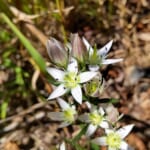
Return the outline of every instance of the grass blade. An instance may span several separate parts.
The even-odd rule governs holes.
[[[1,16],[3,19],[9,26],[12,30],[17,36],[20,40],[26,49],[27,49],[29,53],[32,57],[35,62],[43,73],[44,72],[46,71],[46,65],[44,59],[42,57],[32,45],[29,40],[25,37],[15,25],[16,24],[13,24],[9,18],[8,18],[6,14],[2,13],[1,12]]]

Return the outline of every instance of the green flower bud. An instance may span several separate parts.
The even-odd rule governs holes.
[[[78,34],[77,32],[76,34],[72,34],[71,40],[72,44],[72,49],[71,53],[72,51],[72,56],[76,58],[76,59],[82,63],[85,61],[88,55],[88,52],[86,47],[83,41],[79,35]]]
[[[86,95],[93,97],[99,97],[103,90],[104,86],[104,84],[102,80],[103,80],[100,74],[99,74],[96,76],[90,81],[85,84],[84,83],[84,88]]]
[[[66,67],[66,66],[68,62],[68,54],[63,44],[55,39],[53,38],[51,38],[51,39],[47,41],[46,45],[48,54],[50,59],[52,63],[58,66],[62,67]]]

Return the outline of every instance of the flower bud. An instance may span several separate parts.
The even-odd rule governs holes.
[[[102,80],[103,80],[100,74],[96,75],[98,76],[95,76],[92,80],[85,84],[84,83],[84,88],[86,95],[93,97],[99,97],[102,92],[104,88],[104,84]]]
[[[123,114],[120,115],[117,108],[115,108],[112,104],[108,104],[110,105],[107,105],[105,109],[107,116],[107,120],[108,120],[113,124],[115,124],[118,120],[122,118]],[[112,114],[112,112],[113,112],[113,113]]]
[[[72,56],[76,58],[78,61],[83,62],[85,61],[87,56],[88,56],[88,52],[86,47],[80,36],[79,37],[78,33],[74,34],[73,33],[71,39],[72,45]]]
[[[53,38],[51,38],[51,39],[47,41],[46,45],[48,54],[51,61],[53,63],[58,66],[65,67],[66,67],[66,66],[68,62],[68,54],[63,44],[55,39]]]

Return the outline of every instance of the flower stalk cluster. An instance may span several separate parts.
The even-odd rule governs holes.
[[[107,108],[102,106],[100,102],[100,95],[103,91],[105,86],[104,80],[100,71],[102,65],[111,64],[116,63],[122,61],[122,59],[108,59],[107,56],[108,52],[109,52],[113,42],[112,40],[103,47],[101,49],[93,48],[89,43],[83,36],[82,38],[77,34],[71,34],[71,43],[68,43],[69,46],[65,46],[60,42],[53,38],[47,41],[47,49],[52,65],[53,66],[47,67],[47,71],[53,79],[57,82],[57,86],[54,88],[53,92],[49,95],[48,100],[56,100],[60,107],[60,112],[50,112],[49,117],[53,120],[62,122],[58,127],[65,127],[76,123],[88,125],[84,134],[91,143],[103,146],[107,146],[109,150],[120,150],[118,149],[127,150],[129,145],[123,140],[129,133],[133,127],[133,125],[128,125],[119,129],[115,126],[120,118],[119,114],[113,106],[113,105],[108,104]],[[83,111],[79,112],[76,110],[85,103],[88,111],[84,112]],[[98,137],[94,138],[95,132],[99,129],[101,129],[103,134]],[[95,105],[91,98],[99,99],[99,104]],[[66,150],[64,141],[60,146],[60,150]],[[110,111],[110,110],[115,110],[114,117]],[[70,97],[72,97],[71,102]]]

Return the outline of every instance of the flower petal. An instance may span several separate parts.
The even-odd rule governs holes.
[[[104,59],[102,60],[102,64],[110,64],[117,63],[121,61],[123,61],[123,59],[121,58],[119,59]]]
[[[47,67],[47,71],[54,79],[59,81],[63,81],[64,73],[65,75],[64,71],[54,68]]]
[[[87,130],[85,134],[87,137],[92,136],[90,135],[94,134],[95,130],[96,132],[97,126],[95,126],[92,124],[90,124],[87,129]]]
[[[66,122],[62,122],[59,126],[59,128],[63,128],[70,125],[72,123],[68,122],[64,121]]]
[[[66,150],[65,147],[65,143],[63,142],[60,146],[60,150]]]
[[[60,85],[52,92],[48,98],[48,100],[50,100],[58,97],[61,96],[67,92],[69,90],[62,84]]]
[[[91,109],[92,105],[92,104],[87,101],[84,103],[87,105],[88,109]]]
[[[73,72],[77,73],[78,71],[78,65],[76,59],[72,58],[71,59],[68,65],[67,70],[69,72]]]
[[[89,118],[89,114],[87,113],[85,113],[83,114],[78,117],[79,120],[83,122],[88,123],[90,122]]]
[[[88,68],[90,71],[98,71],[100,67],[97,65],[89,65]]]
[[[107,121],[103,121],[100,123],[100,127],[105,128],[103,129],[109,128],[109,125]]]
[[[58,121],[63,121],[64,120],[63,113],[64,112],[50,112],[49,114],[48,112],[48,117],[53,120]]]
[[[103,116],[105,113],[103,108],[101,107],[99,107],[99,110],[98,110],[101,115]]]
[[[71,89],[71,93],[75,100],[80,104],[82,103],[82,93],[80,85],[77,85],[75,88]]]
[[[112,45],[113,41],[112,39],[110,42],[109,42],[100,49],[98,50],[98,54],[103,57],[107,56],[106,55],[109,51]]]
[[[107,134],[115,132],[111,129],[105,129],[105,133]]]
[[[60,106],[63,110],[65,110],[69,108],[70,108],[69,104],[62,99],[61,98],[57,98],[59,99],[57,100]]]
[[[128,150],[129,146],[128,145],[125,141],[122,141],[120,147],[121,150]]]
[[[119,134],[122,139],[124,139],[130,132],[134,126],[133,124],[129,125],[123,127],[118,130],[117,131],[118,135]]]
[[[94,50],[93,49],[87,40],[83,37],[82,39],[86,47],[89,52],[89,55],[92,55]]]
[[[106,141],[106,137],[98,137],[100,138],[96,138],[92,140],[91,141],[91,142],[97,144],[97,145],[106,146],[107,145]]]
[[[79,75],[80,83],[82,83],[86,82],[90,80],[95,76],[97,75],[97,72],[87,71],[88,72],[84,72],[80,74]]]

